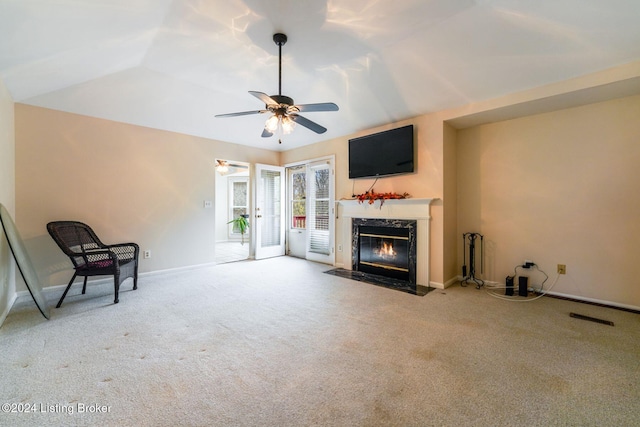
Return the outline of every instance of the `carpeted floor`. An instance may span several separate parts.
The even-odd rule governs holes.
[[[131,291],[131,282],[124,283],[119,304],[113,305],[111,283],[90,285],[86,295],[79,295],[81,284],[73,288],[60,309],[52,309],[51,320],[46,321],[29,298],[20,299],[0,329],[0,361],[2,369],[2,426],[96,425],[109,426],[640,426],[640,317],[635,313],[547,298],[523,304],[494,299],[483,290],[453,286],[421,297],[323,273],[329,266],[287,257],[141,276],[138,291]],[[615,322],[613,327],[570,317],[570,311]],[[52,303],[60,296],[57,292],[47,296]]]

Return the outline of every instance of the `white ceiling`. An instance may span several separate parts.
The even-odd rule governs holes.
[[[383,124],[488,99],[584,75],[640,59],[640,0],[310,0],[0,0],[0,77],[16,102],[268,149],[283,150],[349,134]],[[214,118],[216,114],[262,109],[264,105],[248,93],[249,89],[273,95],[278,93],[278,49],[271,37],[276,32],[285,32],[289,39],[283,50],[282,92],[299,103],[334,102],[341,108],[339,112],[310,112],[303,115],[329,129],[320,136],[300,126],[278,146],[278,137],[260,138],[266,115]]]

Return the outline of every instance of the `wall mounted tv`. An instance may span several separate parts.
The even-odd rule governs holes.
[[[409,173],[414,172],[414,139],[413,124],[403,127],[349,140],[349,179],[366,178]]]

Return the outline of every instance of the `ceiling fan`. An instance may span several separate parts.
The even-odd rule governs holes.
[[[233,117],[247,115],[267,113],[272,113],[272,115],[266,122],[261,137],[270,137],[279,130],[284,134],[291,133],[296,123],[309,129],[319,134],[326,132],[326,128],[298,114],[300,112],[338,111],[338,106],[334,103],[324,103],[304,104],[296,105],[291,97],[286,96],[281,94],[282,80],[282,47],[287,41],[287,35],[280,33],[276,33],[273,37],[274,42],[279,48],[279,82],[278,95],[273,95],[269,96],[264,93],[256,91],[249,91],[249,93],[265,103],[265,109],[217,115],[214,117]]]
[[[245,164],[238,164],[230,163],[229,161],[221,159],[216,159],[215,169],[220,175],[224,175],[228,173],[234,173],[240,170],[248,170],[248,166]]]

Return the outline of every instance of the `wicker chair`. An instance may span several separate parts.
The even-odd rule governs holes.
[[[133,289],[137,290],[137,281],[139,246],[134,243],[126,243],[110,245],[103,244],[89,226],[80,222],[72,221],[55,221],[47,224],[47,230],[55,242],[70,259],[73,264],[75,272],[56,307],[59,308],[77,276],[84,276],[82,294],[85,294],[88,276],[113,275],[114,279],[115,296],[114,303],[118,303],[119,286],[128,278],[133,278]]]

